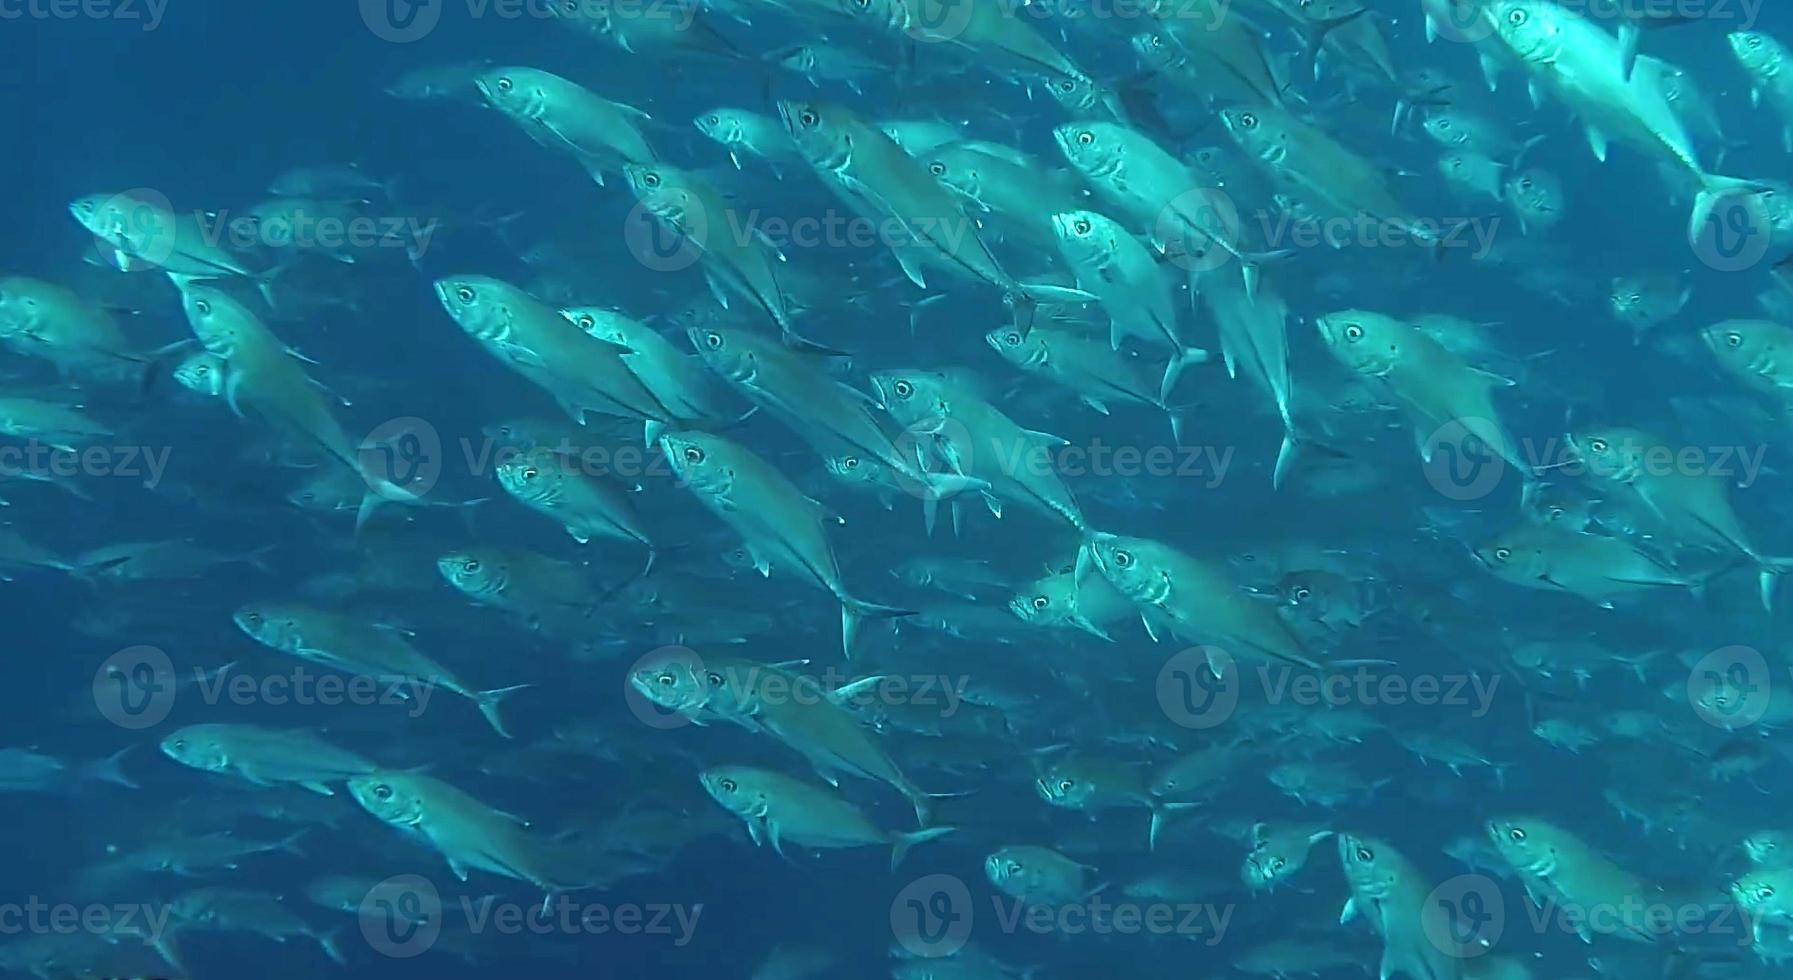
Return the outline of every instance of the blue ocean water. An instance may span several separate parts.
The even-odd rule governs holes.
[[[1443,73],[1447,99],[1541,140],[1522,160],[1562,179],[1566,214],[1547,233],[1522,234],[1505,201],[1457,195],[1437,177],[1438,145],[1389,117],[1413,88],[1321,56],[1318,81],[1297,80],[1304,115],[1374,162],[1415,217],[1471,224],[1482,248],[1297,247],[1265,240],[1264,281],[1288,300],[1288,358],[1305,460],[1350,484],[1323,490],[1318,468],[1271,488],[1283,422],[1247,366],[1228,378],[1216,325],[1167,261],[1185,341],[1213,351],[1179,386],[1180,445],[1157,407],[1108,399],[1100,411],[994,354],[983,337],[1010,322],[998,288],[942,273],[915,287],[883,247],[786,242],[780,269],[803,270],[806,336],[852,356],[813,375],[868,391],[874,371],[954,368],[954,388],[1086,453],[1054,457],[1088,528],[1032,510],[1012,486],[1001,510],[968,493],[926,534],[913,495],[830,481],[800,424],[767,407],[726,430],[844,520],[828,530],[853,595],[919,614],[866,623],[853,661],[842,659],[835,598],[814,585],[723,560],[741,539],[673,478],[633,427],[590,425],[661,549],[644,591],[634,541],[575,542],[493,479],[491,425],[514,418],[565,421],[554,400],[456,328],[431,283],[474,273],[524,285],[552,304],[613,306],[653,323],[684,351],[690,322],[776,335],[752,302],[694,268],[661,271],[633,233],[636,197],[614,168],[600,187],[561,148],[537,144],[479,97],[401,100],[385,90],[408,71],[474,62],[543,67],[651,115],[642,130],[660,158],[712,182],[754,220],[852,217],[800,160],[736,167],[688,121],[715,104],[773,114],[764,97],[837,102],[868,118],[936,118],[1062,171],[1052,128],[1074,118],[1029,76],[984,53],[922,43],[920,56],[847,17],[809,22],[769,4],[716,27],[746,53],[827,39],[884,59],[885,69],[856,88],[733,60],[671,60],[603,43],[536,13],[467,3],[245,4],[182,0],[68,16],[0,0],[7,143],[0,164],[3,272],[68,286],[122,324],[133,354],[100,371],[58,371],[33,339],[8,333],[4,394],[58,401],[106,421],[99,454],[56,486],[34,462],[0,486],[0,521],[56,561],[0,553],[12,629],[0,744],[60,760],[63,770],[0,772],[13,841],[0,893],[0,969],[50,976],[755,976],[778,947],[816,949],[818,977],[1004,976],[1078,977],[1243,975],[1248,951],[1293,937],[1340,951],[1340,963],[1288,975],[1361,976],[1402,940],[1338,918],[1349,891],[1329,838],[1289,885],[1255,892],[1238,881],[1255,822],[1296,821],[1388,841],[1420,869],[1425,909],[1500,909],[1414,977],[1776,977],[1775,912],[1765,942],[1737,924],[1634,940],[1538,924],[1519,879],[1449,857],[1443,847],[1503,815],[1535,813],[1649,883],[1645,903],[1707,909],[1749,868],[1739,842],[1783,818],[1783,613],[1758,604],[1754,558],[1605,487],[1558,475],[1568,432],[1618,424],[1656,431],[1719,482],[1760,554],[1793,554],[1778,487],[1787,479],[1783,406],[1720,367],[1699,331],[1727,318],[1774,319],[1757,304],[1785,247],[1754,209],[1724,245],[1686,240],[1689,207],[1650,158],[1618,140],[1600,165],[1560,100],[1511,71],[1490,95],[1469,44],[1426,43],[1418,3],[1377,0],[1356,21],[1388,36],[1395,66]],[[337,463],[273,425],[248,386],[239,414],[174,382],[163,346],[194,335],[166,275],[105,267],[121,251],[71,220],[69,201],[139,189],[224,222],[265,200],[277,174],[331,163],[394,183],[357,207],[383,228],[435,222],[431,238],[306,263],[315,280],[265,310],[241,276],[231,288],[300,353],[355,445],[389,475],[428,473],[427,506],[385,505],[357,535],[354,508],[318,513],[288,495]],[[936,822],[958,828],[890,869],[889,848],[758,844],[698,783],[710,766],[752,764],[823,787],[811,737],[765,725],[673,723],[629,690],[630,672],[665,649],[907,683],[870,734],[937,802]],[[1421,463],[1400,393],[1367,381],[1377,411],[1361,411],[1314,325],[1323,314],[1353,308],[1462,317],[1491,341],[1452,360],[1505,378],[1492,396],[1520,454],[1599,517],[1574,532],[1625,543],[1702,587],[1586,597],[1498,580],[1471,552],[1525,519],[1519,472],[1462,493],[1461,472]],[[429,837],[396,830],[348,799],[285,786],[329,820],[244,815],[267,786],[178,764],[159,746],[180,726],[222,722],[308,732],[393,770],[424,772],[519,820],[559,870],[602,852],[614,877],[561,895],[544,922],[539,884],[477,866],[463,883]],[[1244,642],[1129,608],[1098,635],[1026,626],[1007,603],[1092,540],[1089,530],[1147,538],[1203,558],[1255,608],[1303,625],[1305,649],[1352,680],[1308,699],[1244,652],[1234,673],[1198,678],[1180,650]],[[325,606],[418,646],[482,688],[528,684],[504,703],[510,741],[439,684],[422,701],[326,693],[334,672],[260,646],[231,620],[244,604],[279,600]],[[1755,102],[1723,35],[1747,27],[1793,42],[1793,13],[1713,2],[1694,23],[1648,33],[1643,48],[1697,80],[1724,133],[1695,140],[1712,171],[1772,182],[1788,167],[1773,97]],[[1130,122],[1184,160],[1213,145],[1250,170],[1210,110],[1141,76],[1122,26],[1028,19],[1106,86],[1156,93]],[[1225,928],[1003,924],[1016,905],[985,876],[986,856],[1011,845],[1050,846],[1095,870],[1058,908],[1115,904]],[[1037,783],[1065,759],[1101,759],[1128,787],[1184,754],[1220,745],[1237,757],[1196,808],[1171,812],[1155,849],[1138,793],[1081,811],[1046,802]],[[591,591],[530,614],[483,607],[442,581],[436,557],[501,546],[567,562]],[[270,843],[303,829],[295,847],[183,874],[142,864],[147,847],[198,834]],[[214,886],[260,893],[306,927],[283,942],[197,914],[181,897]],[[1347,581],[1362,624],[1313,626],[1287,603],[1286,575],[1317,569]],[[1638,339],[1611,311],[1614,276],[1666,276],[1686,300]],[[128,581],[96,549],[149,541],[202,546],[213,558]],[[1275,766],[1308,762],[1363,779],[1339,800],[1300,799],[1264,778]],[[834,790],[886,830],[911,828],[911,806],[887,784],[845,775]],[[1274,12],[1227,9],[1252,23],[1279,74],[1297,71],[1300,34]],[[985,562],[968,596],[892,574],[924,557]],[[132,928],[46,926],[51,910],[162,917],[163,958]],[[342,910],[308,901],[307,887],[329,874],[398,881]],[[1527,643],[1594,643],[1586,678],[1522,661]],[[1049,247],[1013,234],[995,250],[1019,276],[1064,272]],[[1362,739],[1332,739],[1281,708],[1373,717]],[[1574,753],[1531,734],[1541,717],[1576,719],[1599,737]],[[1753,715],[1741,722],[1696,700],[1741,675]],[[1175,869],[1211,883],[1170,898],[1145,893],[1140,878]],[[1408,745],[1426,735],[1474,747],[1461,771]],[[131,789],[82,769],[121,750]],[[419,40],[392,41],[395,12],[435,23]],[[1249,705],[1211,720],[1211,680]],[[1623,904],[1604,882],[1559,904]],[[1246,239],[1265,206],[1238,194]],[[1042,310],[1035,329],[1071,330]]]

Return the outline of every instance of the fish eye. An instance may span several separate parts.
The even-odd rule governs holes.
[[[705,344],[709,349],[718,350],[723,346],[723,338],[719,333],[711,332],[705,335],[704,340]]]
[[[1299,587],[1294,592],[1294,596],[1297,601],[1304,601],[1311,597],[1312,593],[1311,590],[1305,587]]]
[[[1067,793],[1071,791],[1075,788],[1076,784],[1074,780],[1066,779],[1059,782],[1059,789],[1061,793]]]
[[[244,619],[252,623],[259,623],[263,621],[263,618],[261,614],[256,612],[249,612],[244,615]]]
[[[1519,27],[1524,25],[1529,21],[1529,16],[1528,12],[1522,9],[1515,9],[1509,13],[1507,19],[1510,26],[1515,27]]]
[[[1495,549],[1493,553],[1496,559],[1503,562],[1509,560],[1512,554],[1512,549],[1505,547],[1500,547]]]
[[[480,570],[481,564],[477,559],[467,559],[462,564],[463,571],[470,573],[476,572]]]
[[[707,116],[705,121],[712,125],[719,125],[721,122],[721,115],[714,114]]]
[[[209,374],[210,370],[209,366],[201,364],[195,367],[194,372],[198,376],[203,377]]]
[[[456,293],[457,298],[463,303],[472,303],[475,299],[477,295],[474,289],[464,285],[457,288]]]
[[[1116,551],[1113,556],[1114,564],[1119,567],[1126,568],[1133,564],[1133,557],[1128,551]]]
[[[1018,862],[1011,860],[1005,863],[1004,868],[1007,874],[1012,875],[1018,874],[1023,870],[1022,865]]]
[[[581,314],[577,321],[577,325],[582,329],[589,330],[595,326],[595,320],[590,314]]]
[[[537,468],[533,467],[529,467],[523,470],[521,474],[524,480],[534,480],[539,476],[539,472]]]
[[[848,456],[843,459],[843,466],[849,470],[857,469],[860,464],[859,458],[854,456]]]
[[[1259,122],[1258,117],[1253,113],[1247,112],[1240,115],[1239,120],[1241,126],[1246,129],[1255,129]]]
[[[1521,179],[1519,183],[1522,189],[1529,190],[1533,188],[1535,184],[1534,179],[1527,177]]]
[[[1762,38],[1759,36],[1752,36],[1747,39],[1747,46],[1752,49],[1759,49],[1763,42]]]
[[[1286,860],[1281,858],[1276,858],[1271,861],[1270,866],[1271,871],[1276,872],[1281,871],[1287,864]]]
[[[210,315],[212,311],[212,307],[209,301],[201,299],[194,302],[194,308],[196,312],[202,316],[206,316]]]
[[[712,686],[722,686],[726,680],[721,674],[714,671],[708,671],[705,678],[708,684]]]
[[[1075,89],[1075,85],[1074,81],[1068,79],[1061,82],[1059,86],[1060,91],[1067,93],[1072,93]]]
[[[655,188],[659,187],[661,183],[661,179],[657,173],[653,171],[645,171],[641,177],[641,182],[643,186],[650,188]]]
[[[1095,143],[1095,136],[1093,132],[1088,130],[1083,130],[1077,134],[1076,139],[1079,144],[1088,145]]]
[[[657,682],[662,686],[674,686],[676,683],[676,677],[670,672],[662,672],[656,676]]]
[[[1088,235],[1092,229],[1092,225],[1090,221],[1081,218],[1074,222],[1073,229],[1077,235]]]
[[[1728,347],[1735,349],[1740,348],[1743,342],[1743,336],[1738,332],[1732,331],[1725,334],[1725,341]]]
[[[184,739],[178,739],[171,743],[173,748],[180,750],[186,750],[188,742]]]
[[[705,457],[702,450],[694,446],[690,446],[685,448],[683,455],[686,461],[694,464],[702,462]]]
[[[1589,441],[1589,449],[1595,453],[1606,453],[1610,447],[1608,442],[1604,439],[1599,438],[1595,438]]]
[[[378,799],[383,801],[391,799],[394,794],[393,789],[387,784],[377,784],[373,790],[373,795]]]
[[[1370,848],[1360,847],[1356,852],[1356,858],[1361,862],[1372,862],[1376,858],[1374,853]]]
[[[813,110],[805,109],[799,115],[799,121],[805,128],[812,128],[818,125],[820,121],[819,115]],[[865,2],[869,2],[869,0],[862,0],[862,7]]]
[[[929,164],[929,172],[936,176],[943,176],[948,168],[942,163],[936,161]]]
[[[1346,326],[1343,332],[1343,336],[1348,340],[1353,341],[1361,340],[1364,336],[1365,332],[1362,326],[1354,323]]]
[[[1771,899],[1775,894],[1775,889],[1771,886],[1761,886],[1756,891],[1756,897],[1759,899]]]
[[[1515,843],[1521,843],[1527,840],[1527,834],[1523,829],[1515,827],[1508,830],[1508,836],[1511,841]]]
[[[893,386],[893,390],[896,395],[901,398],[908,398],[912,396],[914,392],[914,388],[911,382],[904,380],[897,380]]]
[[[1018,346],[1023,340],[1023,336],[1014,330],[1004,335],[1004,343],[1010,346]]]
[[[719,781],[719,785],[725,792],[732,793],[736,792],[738,788],[738,783],[732,779],[725,778]]]
[[[1044,610],[1049,606],[1050,602],[1049,597],[1042,595],[1038,595],[1033,598],[1031,604],[1036,610]]]
[[[502,77],[497,80],[496,86],[499,91],[509,93],[514,87],[514,83],[509,77]]]

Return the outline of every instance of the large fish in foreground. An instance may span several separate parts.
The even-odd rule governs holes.
[[[1688,228],[1689,240],[1697,240],[1717,207],[1725,198],[1767,190],[1761,183],[1709,173],[1700,162],[1685,126],[1665,94],[1667,65],[1648,56],[1637,57],[1634,70],[1627,76],[1622,43],[1598,23],[1548,0],[1497,0],[1484,6],[1482,17],[1490,19],[1498,38],[1541,86],[1556,95],[1582,121],[1593,154],[1604,163],[1610,140],[1617,140],[1688,173],[1698,184]]]
[[[908,610],[862,601],[848,592],[824,528],[826,513],[822,505],[807,496],[765,460],[741,446],[712,434],[687,431],[662,434],[659,445],[679,479],[707,508],[740,533],[757,570],[768,576],[774,566],[799,575],[833,595],[842,605],[842,651],[850,657],[859,625],[866,618],[889,618],[913,614]]]
[[[1384,942],[1379,973],[1381,980],[1403,975],[1413,980],[1457,980],[1465,975],[1471,952],[1448,947],[1458,923],[1445,919],[1449,912],[1433,895],[1433,887],[1416,865],[1384,840],[1344,833],[1337,836],[1340,858],[1351,893],[1339,918],[1344,923],[1362,919]]]
[[[1461,455],[1467,452],[1471,437],[1528,478],[1532,471],[1515,440],[1509,436],[1491,397],[1494,389],[1514,382],[1479,370],[1406,321],[1365,310],[1344,310],[1320,316],[1315,322],[1321,336],[1340,363],[1379,387],[1406,411],[1421,458],[1430,463],[1439,451]]]

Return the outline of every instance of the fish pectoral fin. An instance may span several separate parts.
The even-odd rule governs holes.
[[[500,352],[512,362],[523,366],[535,368],[546,368],[547,364],[540,354],[533,350],[524,346],[506,341],[500,341],[497,345]]]

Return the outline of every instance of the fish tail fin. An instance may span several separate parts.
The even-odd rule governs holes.
[[[895,834],[892,844],[891,868],[894,872],[914,846],[954,833],[956,828],[948,826],[929,827],[915,831]]]
[[[854,643],[861,624],[866,618],[879,619],[897,618],[918,615],[917,611],[867,602],[849,596],[843,595],[838,597],[841,603],[842,615],[842,637],[843,655],[851,660]]]
[[[277,842],[270,850],[275,850],[301,857],[308,857],[305,851],[299,847],[299,843],[309,832],[309,828],[302,828]]]
[[[122,759],[132,751],[133,747],[127,747],[105,758],[89,764],[82,770],[82,777],[93,781],[110,783],[130,789],[141,789],[140,785],[133,780],[122,770]]]
[[[1793,567],[1793,557],[1761,556],[1757,557],[1759,594],[1765,610],[1772,611],[1779,578]]]
[[[332,961],[345,968],[349,965],[341,944],[341,930],[337,929],[314,937],[323,951]]]
[[[1163,374],[1159,391],[1160,404],[1168,404],[1172,393],[1185,370],[1192,365],[1206,363],[1212,359],[1212,353],[1206,349],[1194,347],[1185,347],[1172,355],[1167,364]]]
[[[1738,196],[1753,196],[1773,190],[1759,181],[1713,174],[1700,174],[1701,188],[1697,193],[1690,218],[1688,237],[1690,242],[1698,242],[1703,231],[1712,220],[1718,205],[1727,199]]]
[[[1152,805],[1148,839],[1149,850],[1155,851],[1163,826],[1167,823],[1170,816],[1177,812],[1195,808],[1198,804],[1190,802],[1164,803],[1160,802]]]
[[[529,683],[501,688],[478,691],[473,694],[473,699],[481,714],[498,734],[505,738],[513,738],[512,733],[505,727],[499,711],[500,705],[510,694],[535,686]]]
[[[1297,459],[1301,444],[1293,428],[1285,428],[1281,439],[1272,474],[1273,490],[1280,490],[1284,484]]]

